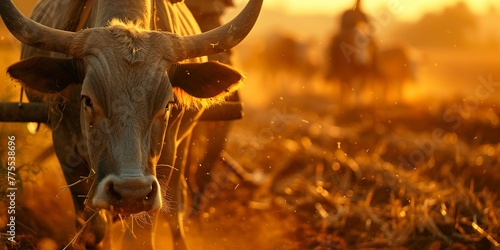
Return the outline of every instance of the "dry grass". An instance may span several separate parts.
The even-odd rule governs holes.
[[[458,131],[446,131],[439,143],[429,143],[431,131],[442,126],[442,113],[427,112],[414,107],[400,105],[379,110],[368,108],[342,110],[342,114],[317,118],[313,109],[309,115],[304,115],[304,108],[300,117],[290,120],[283,131],[274,134],[270,142],[256,150],[255,158],[247,162],[245,154],[239,161],[244,165],[266,170],[267,182],[255,191],[254,199],[261,203],[258,207],[277,207],[301,218],[297,228],[304,238],[300,241],[301,249],[343,249],[347,246],[351,248],[394,248],[423,249],[438,245],[450,249],[459,245],[480,249],[499,248],[499,209],[497,183],[500,176],[496,174],[499,162],[498,151],[500,147],[494,138],[498,138],[497,125],[480,115],[464,119],[463,128]],[[412,167],[401,164],[400,156],[409,159],[413,152],[423,152],[424,158]],[[229,148],[242,149],[241,144],[250,143],[246,126],[232,141],[239,143]],[[400,109],[398,116],[391,116],[395,109]],[[479,139],[481,133],[489,134],[487,138]],[[233,156],[241,155],[241,151],[232,151]],[[498,118],[499,110],[493,110],[494,116]],[[267,113],[269,120],[273,121],[273,116]]]

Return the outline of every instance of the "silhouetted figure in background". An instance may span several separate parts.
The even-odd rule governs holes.
[[[366,87],[367,78],[373,73],[376,54],[376,45],[370,33],[369,24],[369,20],[366,14],[362,12],[360,5],[360,0],[358,0],[354,8],[346,11],[341,16],[339,32],[333,36],[327,52],[327,66],[326,79],[338,81],[340,85],[340,97],[350,97],[352,91],[357,99]],[[341,102],[346,102],[345,98],[342,98]]]

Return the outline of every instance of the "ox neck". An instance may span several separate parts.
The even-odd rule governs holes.
[[[110,21],[114,19],[118,19],[125,22],[131,21],[147,29],[151,28],[150,27],[151,13],[151,0],[94,0],[92,12],[95,17],[96,23],[91,26],[98,27],[104,27],[109,25]]]

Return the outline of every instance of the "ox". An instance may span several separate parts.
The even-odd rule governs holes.
[[[217,115],[216,119],[206,119],[202,121],[193,129],[192,140],[189,151],[190,155],[187,165],[189,170],[188,180],[192,191],[193,201],[193,209],[191,214],[196,214],[207,205],[210,195],[205,194],[205,188],[212,185],[212,171],[217,164],[224,164],[225,162],[221,156],[231,125],[231,120],[236,119],[240,119],[243,115],[243,108],[240,101],[239,93],[237,91],[225,101],[226,108],[230,105],[237,108],[236,116],[229,117],[224,115],[224,110],[220,110],[219,107],[214,107],[209,110]],[[234,7],[233,0],[184,0],[185,3],[200,26],[201,31],[207,31],[222,25],[222,16],[228,7]],[[208,56],[208,60],[215,61],[230,65],[232,64],[231,55],[231,49],[221,53]]]
[[[264,74],[268,74],[274,80],[280,76],[288,76],[292,75],[294,78],[298,78],[302,82],[311,77],[315,73],[317,66],[314,61],[311,54],[311,44],[298,39],[292,35],[282,33],[280,34],[270,36],[267,42],[264,46],[262,53],[259,57],[262,61]]]
[[[42,0],[35,9],[31,19],[23,15],[10,0],[0,0],[0,14],[10,32],[23,43],[22,60],[8,68],[8,73],[26,87],[28,96],[34,102],[47,101],[51,103],[50,122],[55,150],[73,197],[75,209],[86,221],[85,230],[75,247],[87,248],[92,247],[99,248],[104,237],[105,218],[95,211],[107,210],[115,215],[126,216],[148,211],[155,220],[161,216],[167,182],[177,206],[169,216],[173,230],[175,249],[186,249],[181,223],[183,201],[181,188],[185,185],[183,175],[190,133],[203,109],[222,101],[237,88],[243,76],[233,68],[219,63],[188,60],[224,51],[236,45],[251,31],[260,11],[262,0],[251,0],[240,14],[227,24],[207,32],[196,34],[199,30],[183,2],[175,3],[165,0],[92,0],[84,7],[85,1]],[[153,249],[155,223],[124,232],[122,247],[133,249]],[[82,21],[85,28],[77,31],[79,19],[84,13],[89,17]],[[83,182],[81,176],[88,176]]]
[[[358,97],[364,89],[366,84],[367,78],[374,74],[374,66],[376,54],[376,46],[369,32],[368,26],[369,22],[368,17],[362,11],[360,7],[360,0],[358,0],[354,8],[346,11],[341,15],[340,29],[338,33],[333,36],[328,48],[326,61],[327,65],[326,74],[326,79],[330,81],[334,80],[339,82],[340,88],[340,97],[345,96],[350,96],[349,93],[352,92]]]
[[[273,82],[273,86],[281,88],[279,92],[289,92],[295,90],[302,91],[305,83],[312,82],[312,78],[318,71],[318,65],[316,61],[313,48],[314,43],[313,39],[305,41],[294,34],[287,32],[275,32],[266,36],[264,39],[248,44],[249,48],[239,52],[240,64],[249,69],[253,70],[261,76],[261,82],[266,83]],[[266,88],[272,87],[267,84]]]
[[[380,94],[387,100],[395,99],[399,100],[403,98],[403,90],[405,83],[417,81],[417,69],[420,59],[418,53],[411,46],[400,44],[396,44],[380,49],[377,53],[377,59],[375,63],[376,78],[380,83],[382,93]]]

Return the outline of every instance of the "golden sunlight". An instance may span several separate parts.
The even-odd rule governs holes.
[[[231,64],[190,64],[171,61],[176,55],[192,54],[164,29],[162,32],[141,30],[140,38],[132,37],[147,56],[143,63],[129,63],[121,59],[130,56],[130,49],[119,55],[114,27],[81,30],[72,45],[84,44],[84,52],[74,59],[36,57],[20,63],[21,45],[0,20],[0,249],[62,249],[75,243],[77,248],[133,249],[154,238],[157,249],[176,249],[185,244],[190,250],[240,249],[500,249],[500,0],[265,0],[257,21],[246,38],[235,47],[210,59]],[[219,13],[224,13],[222,23],[228,23],[250,0],[146,0],[141,7],[139,21],[150,14],[141,8],[155,2],[157,24],[152,29],[167,22],[194,31],[197,24],[183,22],[195,18],[187,11],[189,2],[200,2],[200,9],[191,7],[204,29],[218,25]],[[119,99],[102,100],[116,119],[99,112],[99,99],[93,109],[90,97],[84,97],[81,105],[81,87],[66,88],[68,102],[62,98],[48,98],[53,109],[49,124],[27,127],[26,122],[5,122],[11,113],[21,117],[27,108],[18,108],[21,83],[11,79],[15,76],[47,91],[60,89],[60,82],[104,92],[103,96],[120,96]],[[152,111],[152,100],[171,100],[167,92],[158,92],[154,87],[173,88],[175,84],[187,86],[197,94],[189,98],[213,96],[245,75],[244,85],[228,103],[199,114],[194,110],[179,110],[182,105],[169,105],[171,112]],[[57,15],[58,19],[45,19],[57,27],[75,28],[88,0],[14,0],[24,14]],[[144,0],[93,0],[94,3],[115,2],[122,11],[93,7],[93,14],[127,20],[127,4]],[[227,37],[193,42],[193,48],[234,42],[239,29],[247,24],[228,25]],[[35,6],[37,2],[55,4],[54,11]],[[160,190],[164,209],[156,213]],[[94,111],[80,120],[79,112],[90,109]],[[128,214],[140,210],[156,209],[152,213]],[[11,77],[6,69],[23,68]],[[147,79],[155,86],[136,87]],[[97,203],[98,208],[88,206],[85,200]],[[131,131],[126,137],[114,131]],[[61,8],[66,3],[80,8]],[[104,180],[100,185],[94,185],[98,177]],[[10,0],[1,0],[0,9]],[[357,1],[360,9],[352,11]]]
[[[443,1],[427,0],[414,1],[408,0],[372,0],[370,1],[361,1],[363,9],[368,13],[383,9],[388,9],[397,14],[397,18],[406,21],[413,21],[419,18],[423,13],[438,10],[448,6],[454,5],[460,2],[466,3],[474,13],[483,13],[489,10],[493,6],[499,8],[500,2],[493,0],[473,1],[475,0],[441,0]],[[335,1],[327,0],[269,0],[264,3],[268,9],[284,11],[293,14],[337,14],[344,10],[353,6],[355,2],[354,0],[339,0]],[[238,0],[237,5],[243,5],[247,0]]]

